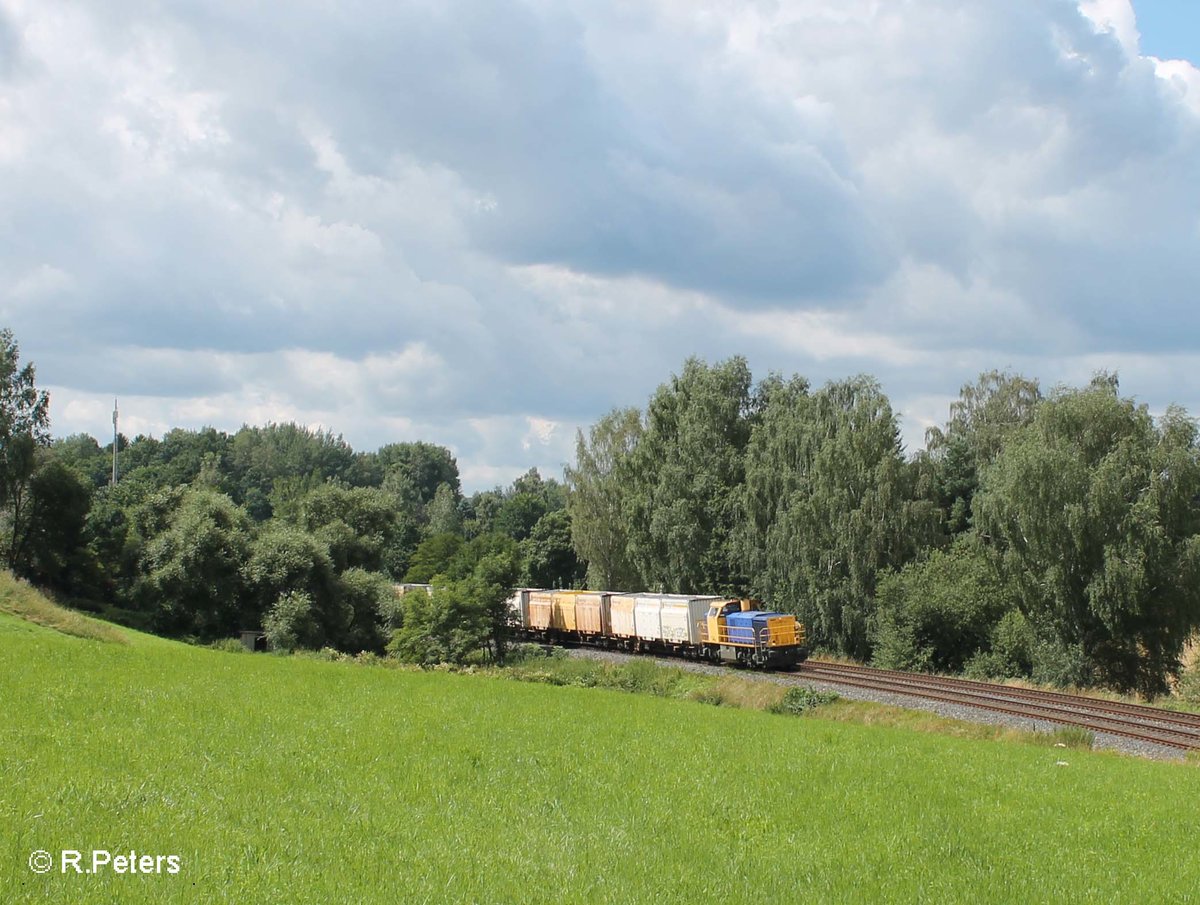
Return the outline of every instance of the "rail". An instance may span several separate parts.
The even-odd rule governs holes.
[[[1112,702],[1094,698],[1017,688],[973,681],[895,672],[817,661],[809,661],[801,666],[801,673],[819,681],[951,703],[1054,723],[1079,726],[1094,731],[1182,749],[1200,749],[1200,726],[1183,724],[1180,714],[1136,705],[1121,705],[1117,711]]]

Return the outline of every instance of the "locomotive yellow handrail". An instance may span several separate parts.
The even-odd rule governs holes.
[[[778,626],[773,627],[769,625],[757,631],[752,641],[745,640],[747,631],[745,627],[734,627],[737,634],[736,638],[728,626],[719,626],[716,639],[710,636],[706,619],[697,623],[700,642],[705,643],[757,649],[775,647],[802,646],[805,642],[805,631],[803,625],[793,621],[790,627]]]

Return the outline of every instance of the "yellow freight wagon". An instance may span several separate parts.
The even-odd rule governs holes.
[[[529,592],[528,607],[528,624],[530,629],[537,631],[548,631],[552,625],[554,591],[545,590],[534,590]]]
[[[587,592],[578,594],[575,603],[576,621],[577,631],[582,635],[606,635],[610,633],[611,627],[611,619],[610,608],[612,595],[608,593]]]
[[[584,592],[573,590],[562,590],[553,592],[552,598],[553,606],[551,622],[551,628],[562,632],[573,632],[577,631],[576,606],[576,598]]]

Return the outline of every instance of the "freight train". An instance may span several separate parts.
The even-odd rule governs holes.
[[[714,596],[531,589],[517,589],[508,600],[511,624],[521,637],[548,642],[584,642],[611,648],[658,653],[670,653],[711,661],[760,668],[790,668],[807,658],[804,627],[793,615],[756,609],[753,601]]]

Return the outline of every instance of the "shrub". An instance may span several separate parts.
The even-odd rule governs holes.
[[[351,567],[338,578],[338,593],[343,605],[351,615],[349,628],[339,647],[354,652],[364,650],[381,653],[391,633],[402,624],[400,600],[393,583],[383,574]]]
[[[874,665],[882,668],[921,671],[959,671],[976,652],[988,649],[1000,622],[1014,609],[1006,589],[998,583],[981,547],[973,538],[964,537],[945,550],[934,550],[926,557],[882,578],[877,589],[878,608],[873,628]]]
[[[1185,702],[1192,704],[1200,704],[1200,663],[1197,663],[1182,673],[1177,690],[1179,697]]]
[[[1034,643],[1032,651],[1032,676],[1035,681],[1042,684],[1063,687],[1090,687],[1096,684],[1096,675],[1094,663],[1087,655],[1080,644],[1064,645],[1056,641],[1040,640]]]
[[[290,651],[300,648],[317,648],[321,642],[321,631],[314,615],[311,597],[305,592],[294,591],[281,594],[264,619],[264,630],[270,647],[275,650]]]
[[[840,698],[835,692],[818,690],[810,686],[793,686],[787,690],[782,699],[769,709],[774,713],[799,715],[815,708],[828,705]]]

